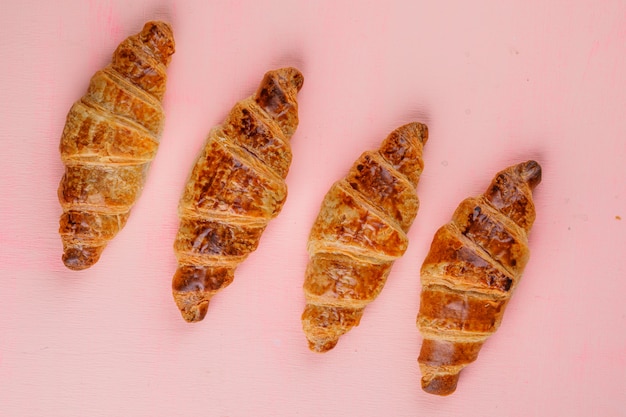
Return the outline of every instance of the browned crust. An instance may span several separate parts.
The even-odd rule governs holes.
[[[175,50],[171,27],[165,22],[147,22],[141,32],[125,39],[114,52],[111,64],[93,76],[86,94],[72,106],[68,114],[59,149],[66,169],[57,192],[64,212],[61,217],[59,230],[64,246],[63,262],[68,268],[78,270],[87,268],[96,263],[107,244],[122,229],[135,202],[143,189],[149,164],[155,157],[165,117],[160,103],[166,88],[166,66]]]
[[[383,288],[394,260],[403,255],[408,245],[407,232],[416,215],[419,205],[416,190],[418,180],[423,168],[422,151],[428,135],[426,126],[420,123],[410,123],[395,130],[384,140],[378,151],[366,151],[356,161],[345,178],[335,183],[326,195],[317,218],[311,230],[308,245],[310,260],[305,274],[304,288],[307,304],[302,315],[303,330],[308,340],[310,349],[315,352],[326,352],[335,346],[340,336],[359,324],[364,308],[377,297]]]
[[[422,388],[427,392],[438,395],[448,395],[455,391],[461,370],[476,359],[484,341],[498,329],[507,304],[520,279],[529,258],[528,239],[527,234],[535,219],[535,210],[531,192],[541,179],[541,168],[534,160],[508,167],[497,174],[485,193],[481,196],[464,200],[456,210],[451,221],[437,231],[421,269],[422,291],[417,324],[424,337],[424,341],[418,361],[422,372]]]
[[[280,213],[287,196],[286,178],[292,158],[289,140],[297,128],[298,120],[296,95],[303,83],[303,76],[296,68],[282,68],[265,74],[256,94],[235,104],[223,124],[212,129],[189,177],[179,204],[180,225],[174,246],[179,265],[172,284],[173,295],[184,319],[189,322],[197,322],[205,317],[210,299],[233,281],[235,268],[252,252],[257,248],[263,232],[269,221]]]

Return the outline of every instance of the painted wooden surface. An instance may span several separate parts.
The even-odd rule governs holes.
[[[25,0],[2,5],[0,32],[0,380],[0,416],[25,416],[392,416],[626,416],[626,285],[624,263],[626,228],[626,4],[622,1],[437,2],[419,1],[75,1],[53,2]],[[265,71],[284,65],[299,66],[306,79],[300,97],[301,124],[292,141],[294,160],[288,179],[289,197],[281,215],[270,224],[257,251],[238,269],[234,283],[214,299],[205,320],[192,326],[182,321],[169,291],[176,265],[172,245],[178,224],[176,208],[187,175],[209,129],[220,122],[236,101],[251,94]],[[161,145],[143,193],[126,226],[92,269],[74,273],[62,266],[56,190],[63,171],[57,147],[68,109],[84,92],[92,74],[107,63],[117,43],[155,17],[172,22],[177,43],[164,104],[167,118]],[[531,259],[498,333],[487,342],[477,361],[463,372],[457,393],[444,399],[421,392],[416,358],[422,340],[414,324],[419,305],[419,269],[435,232],[464,197],[482,192],[495,172],[513,163],[532,158],[542,163],[544,175],[536,194],[538,219],[530,237]],[[406,254],[395,265],[385,290],[366,312],[361,325],[342,338],[337,347],[326,355],[309,353],[300,326],[307,236],[324,194],[364,150],[375,148],[393,128],[411,121],[425,121],[431,129],[419,193],[422,202]]]

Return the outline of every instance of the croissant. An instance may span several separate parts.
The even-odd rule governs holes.
[[[421,382],[424,392],[440,395],[449,395],[455,391],[461,370],[476,359],[483,344],[499,327],[507,304],[529,259],[528,234],[535,219],[535,210],[531,191],[541,182],[541,167],[536,161],[529,161],[508,168],[498,173],[483,196],[465,199],[455,211],[451,221],[437,231],[421,269],[422,293],[417,325],[424,338],[418,360],[423,377]]]
[[[114,52],[111,63],[92,77],[86,94],[70,108],[60,142],[60,154],[66,169],[57,193],[63,210],[59,228],[64,250],[62,260],[67,267],[74,270],[86,269],[96,263],[107,244],[124,227],[132,207],[143,187],[150,162],[155,156],[164,124],[164,115],[161,103],[165,91],[166,69],[175,48],[172,30],[168,23],[153,21],[145,24],[141,32],[125,39]]]
[[[286,178],[292,157],[289,141],[298,126],[298,105],[296,99],[305,79],[296,68],[284,68],[267,72],[254,95],[237,103],[222,124],[212,129],[190,175],[179,204],[180,225],[174,244],[178,265],[172,284],[173,297],[186,322],[198,322],[206,316],[210,298],[233,282],[235,269],[252,252],[257,249],[261,236],[269,221],[280,213],[287,195]]]
[[[302,325],[311,351],[322,353],[334,348],[340,337],[359,323],[366,306],[376,298],[383,288],[394,261],[405,253],[408,245],[407,233],[417,213],[419,204],[416,188],[423,168],[422,151],[428,137],[427,125],[419,123],[410,123],[395,130],[384,140],[379,150],[364,152],[354,164],[346,177],[334,183],[324,199],[318,216],[311,230],[308,245],[310,259],[305,274],[304,290],[306,301],[306,306],[302,315]]]

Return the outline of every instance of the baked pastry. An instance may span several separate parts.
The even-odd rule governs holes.
[[[439,395],[449,395],[455,391],[461,370],[476,359],[485,340],[495,332],[500,325],[507,303],[520,280],[523,270],[529,259],[528,234],[535,219],[535,209],[531,192],[541,180],[541,167],[536,161],[528,161],[508,168],[498,173],[487,190],[482,196],[465,199],[455,211],[451,221],[437,231],[421,269],[422,288],[420,309],[417,318],[417,325],[424,338],[418,361],[422,374],[422,388],[427,392]]]
[[[78,270],[87,268],[96,263],[107,244],[124,227],[132,207],[142,190],[150,163],[156,154],[164,122],[164,113],[161,105],[166,85],[166,69],[175,48],[172,30],[168,23],[152,21],[145,24],[141,32],[125,39],[114,52],[111,63],[92,77],[86,94],[71,107],[60,142],[60,154],[66,169],[57,193],[63,209],[59,230],[64,246],[63,262],[69,269]]]
[[[417,213],[419,204],[416,188],[423,168],[422,151],[428,137],[427,125],[419,123],[410,123],[395,130],[384,140],[379,150],[364,152],[354,164],[346,177],[336,182],[325,196],[318,216],[311,230],[308,245],[310,260],[306,272],[304,287],[306,306],[302,316],[303,328],[311,350],[320,353],[330,350],[337,344],[339,337],[359,323],[366,305],[373,301],[382,290],[395,259],[403,255],[408,245],[407,232]]]
[[[223,123],[211,130],[189,178],[179,205],[180,224],[174,247],[178,262],[178,268],[173,278],[172,288],[175,301],[186,321],[197,322],[205,317],[210,299],[233,281],[235,268],[258,246],[261,235],[270,220],[279,214],[287,196],[286,178],[292,158],[289,141],[298,126],[298,108],[296,97],[303,84],[303,75],[296,68],[284,68],[267,72],[254,95],[236,104]]]

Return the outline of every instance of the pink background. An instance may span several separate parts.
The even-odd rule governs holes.
[[[375,1],[28,1],[3,1],[0,30],[0,213],[0,416],[9,416],[495,416],[626,416],[626,281],[624,263],[626,240],[626,3],[622,1],[505,1],[495,2]],[[288,182],[290,193],[282,214],[269,225],[259,248],[238,270],[234,284],[213,300],[206,320],[194,326],[184,323],[169,293],[175,262],[172,245],[177,228],[176,206],[189,170],[210,128],[221,122],[235,101],[252,94],[265,71],[284,65],[297,65],[306,77],[300,96],[301,124],[292,141],[294,159]],[[155,17],[172,22],[177,43],[164,104],[168,121],[143,194],[123,232],[111,243],[98,264],[85,272],[70,272],[61,264],[56,189],[63,170],[57,147],[68,109],[85,91],[91,74],[107,63],[117,43]],[[499,331],[486,343],[477,362],[464,371],[456,394],[444,399],[421,392],[416,360],[422,340],[414,324],[419,305],[419,270],[436,228],[448,221],[456,205],[465,197],[481,193],[497,170],[532,157],[543,165],[544,179],[536,193],[538,218],[530,238],[532,257]],[[396,263],[384,292],[366,311],[363,321],[327,355],[310,354],[300,327],[307,235],[330,183],[343,176],[362,151],[376,147],[394,127],[415,120],[428,123],[431,135],[425,151],[426,167],[418,190],[422,203],[405,256]]]

